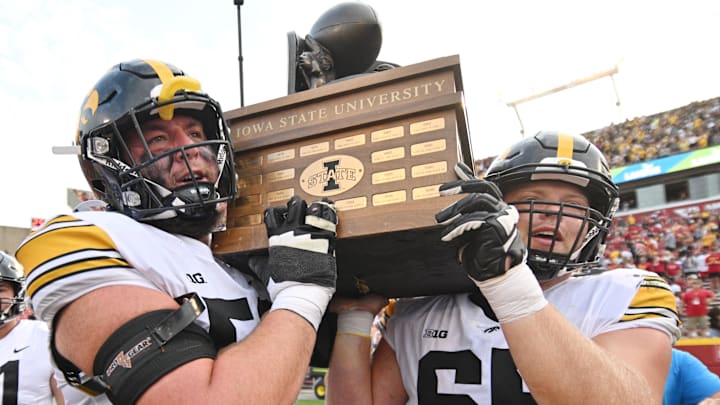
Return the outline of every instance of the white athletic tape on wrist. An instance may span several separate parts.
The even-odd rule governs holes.
[[[366,311],[356,310],[349,311],[343,311],[338,314],[336,335],[343,334],[369,338],[374,317],[374,315]]]
[[[475,283],[488,301],[500,323],[510,322],[532,314],[544,308],[548,303],[537,280],[526,263],[522,263],[510,269],[502,276]]]
[[[317,228],[332,232],[336,232],[336,224],[333,222],[326,219],[322,218],[312,215],[307,215],[305,218],[305,224],[313,226]]]
[[[271,236],[269,239],[269,246],[283,246],[321,253],[328,253],[329,245],[329,240],[322,238],[312,238],[310,234],[295,235],[293,231],[289,231],[282,234]]]
[[[314,328],[317,331],[329,301],[334,293],[334,288],[320,286],[312,284],[306,284],[294,282],[284,282],[287,286],[278,292],[272,304],[271,311],[281,309],[289,310],[296,313],[306,319]]]

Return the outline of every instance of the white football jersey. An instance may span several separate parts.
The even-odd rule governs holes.
[[[258,295],[245,276],[216,262],[209,246],[193,238],[168,233],[152,226],[135,221],[121,213],[88,211],[56,217],[32,232],[21,244],[15,255],[24,266],[27,279],[27,290],[37,316],[50,324],[60,309],[88,292],[107,286],[124,285],[140,286],[160,291],[175,298],[195,291],[203,300],[207,309],[194,321],[209,332],[218,348],[245,338],[259,323]]]
[[[50,380],[54,375],[55,371],[51,359],[49,345],[49,334],[47,326],[44,322],[33,320],[21,320],[4,338],[0,339],[0,397],[3,405],[28,404],[53,404]]]
[[[65,405],[111,405],[112,403],[108,397],[104,394],[96,396],[91,396],[76,388],[68,384],[64,379],[64,377],[60,371],[56,369],[56,375],[55,377],[59,384],[58,385],[62,392],[65,401]]]
[[[394,351],[400,368],[404,387],[409,397],[408,404],[527,404],[535,403],[517,371],[500,326],[486,301],[476,295],[471,298],[480,304],[471,301],[470,293],[399,300],[386,309],[384,338]],[[635,327],[646,327],[660,330],[668,334],[670,343],[679,337],[679,323],[674,297],[667,284],[654,273],[633,269],[621,269],[589,275],[575,276],[545,291],[545,297],[589,338],[608,332]]]

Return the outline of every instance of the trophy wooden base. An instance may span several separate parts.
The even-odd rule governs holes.
[[[440,241],[440,227],[434,227],[352,240],[338,240],[338,283],[337,290],[339,295],[356,295],[365,292],[372,292],[388,297],[408,297],[472,291],[476,288],[470,281],[458,264],[455,246]]]
[[[458,264],[456,250],[454,245],[440,241],[441,227],[433,227],[358,238],[336,240],[336,253],[338,272],[337,295],[356,297],[369,293],[375,293],[390,298],[410,297],[474,291],[476,288]],[[227,263],[243,271],[250,271],[247,264],[250,252],[236,252],[219,256]],[[259,251],[254,254],[265,255],[266,251]]]

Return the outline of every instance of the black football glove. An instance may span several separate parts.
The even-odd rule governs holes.
[[[309,206],[297,195],[290,199],[285,207],[272,207],[265,210],[265,223],[269,239],[268,257],[250,257],[249,267],[265,282],[273,305],[272,309],[289,309],[301,315],[317,328],[329,300],[335,291],[336,281],[336,261],[334,255],[337,219],[334,203],[327,199],[314,202]]]
[[[442,185],[440,189],[442,196],[463,193],[472,193],[436,214],[436,222],[447,225],[441,235],[441,241],[458,243],[458,259],[463,268],[472,279],[479,282],[503,275],[506,271],[506,258],[511,258],[511,268],[525,261],[526,249],[517,231],[518,214],[517,210],[503,201],[499,188],[493,183],[478,179],[460,180]]]
[[[297,196],[293,196],[288,202],[286,207],[273,207],[266,210],[264,219],[269,239],[269,247],[283,246],[333,255],[337,221],[336,209],[333,202],[327,199],[311,203],[310,207],[307,207],[306,202]]]

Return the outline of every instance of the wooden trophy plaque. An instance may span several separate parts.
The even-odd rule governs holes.
[[[247,257],[267,252],[267,235],[262,219],[265,208],[286,204],[290,196],[297,195],[309,202],[326,197],[336,202],[339,220],[336,248],[339,293],[353,296],[373,292],[389,297],[404,297],[470,291],[474,288],[457,264],[455,248],[439,240],[440,229],[433,215],[460,197],[440,197],[438,185],[457,179],[453,168],[459,161],[473,167],[462,89],[459,56],[450,56],[403,67],[332,82],[324,86],[224,113],[232,132],[239,196],[228,208],[227,229],[213,235],[212,250],[230,264],[241,269],[247,267]]]

